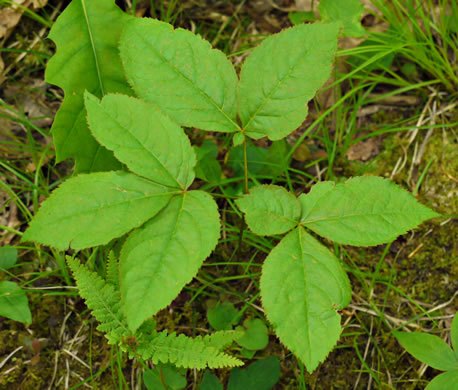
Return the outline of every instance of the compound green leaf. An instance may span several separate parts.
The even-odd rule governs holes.
[[[149,335],[147,334],[139,335],[138,345],[136,348],[136,354],[141,356],[145,360],[151,360],[153,364],[164,363],[171,363],[177,367],[192,368],[202,369],[207,367],[212,368],[233,367],[243,365],[243,362],[210,346],[199,337],[194,338],[188,337],[183,334],[177,335],[174,333],[168,335],[166,330],[161,332]]]
[[[367,33],[360,23],[364,6],[363,5],[360,0],[346,0],[344,4],[339,0],[320,0],[319,9],[321,20],[322,22],[327,23],[337,22],[341,24],[343,28],[343,35],[351,37],[359,37]]]
[[[87,266],[81,264],[77,259],[67,256],[67,262],[75,278],[80,296],[84,298],[87,306],[99,323],[97,329],[105,333],[105,336],[112,345],[120,342],[124,336],[131,336],[120,308],[120,294],[118,289],[113,285],[104,281],[98,274],[88,269]]]
[[[66,181],[44,202],[22,238],[22,241],[33,241],[65,250],[69,248],[80,249],[106,244],[111,240],[120,236],[141,225],[165,207],[172,196],[176,193],[165,187],[129,173],[121,172],[101,172],[89,174],[82,174]]]
[[[111,284],[115,289],[119,291],[119,263],[114,251],[110,251],[107,258],[106,263],[106,272],[105,279],[106,283]]]
[[[348,304],[351,298],[351,291],[348,278],[337,258],[325,247],[308,234],[302,227],[298,227],[283,238],[281,242],[276,246],[265,260],[261,280],[261,295],[266,315],[280,339],[305,365],[308,371],[312,372],[326,357],[336,343],[341,333],[340,317],[336,310],[342,308]]]
[[[214,332],[204,336],[200,336],[204,342],[209,346],[214,348],[218,350],[222,350],[232,344],[234,340],[238,339],[242,336],[244,332],[237,330],[235,331],[231,330],[226,331],[220,331]]]
[[[256,139],[265,136],[272,140],[278,140],[285,137],[302,124],[308,112],[307,103],[330,76],[337,43],[338,24],[309,24],[296,26],[269,37],[259,46],[255,48],[242,67],[241,76],[238,90],[239,112],[245,133],[249,136]]]
[[[48,35],[56,44],[58,50],[48,63],[45,76],[47,82],[61,87],[65,93],[65,99],[55,118],[52,129],[58,162],[68,158],[75,159],[77,172],[85,172],[103,170],[118,169],[120,165],[109,151],[99,145],[92,136],[87,126],[83,97],[83,92],[87,90],[99,97],[109,92],[131,93],[131,89],[124,77],[121,61],[118,52],[118,43],[122,27],[130,18],[116,6],[114,0],[73,0],[59,17]]]
[[[458,369],[443,373],[437,376],[426,386],[425,390],[458,390]]]
[[[246,221],[249,227],[255,234],[262,235],[271,235],[284,233],[298,225],[300,217],[301,209],[300,203],[295,196],[282,187],[271,185],[261,185],[250,189],[250,193],[235,201],[237,205],[245,214]]]
[[[212,49],[209,43],[189,31],[182,29],[174,29],[170,24],[150,19],[136,19],[128,23],[121,37],[120,52],[127,78],[138,96],[147,102],[156,104],[173,119],[182,126],[195,127],[212,131],[233,132],[239,128],[236,122],[236,94],[237,78],[234,68],[222,52]]]
[[[216,245],[220,234],[220,223],[216,204],[209,194],[199,191],[190,191],[172,199],[165,209],[140,229],[133,232],[126,241],[121,252],[120,261],[120,273],[123,310],[127,318],[130,329],[134,331],[148,318],[171,303],[181,290],[196,274],[203,262],[210,254]]]
[[[28,324],[32,323],[32,318],[28,303],[27,295],[16,283],[8,281],[0,281],[0,316],[3,316],[13,320]]]
[[[397,331],[392,333],[402,346],[414,357],[424,363],[436,369],[444,371],[457,370],[458,368],[458,360],[450,347],[447,343],[437,336],[425,333],[410,333]]]
[[[158,108],[131,97],[111,94],[106,95],[101,102],[92,95],[86,94],[86,106],[88,113],[88,122],[93,135],[100,143],[113,152],[117,159],[127,165],[131,171],[165,186],[184,189],[190,186],[195,178],[193,169],[196,163],[196,157],[188,138],[180,127],[161,112]]]
[[[317,183],[307,195],[301,195],[299,199],[302,205],[302,224],[319,234],[337,242],[344,244],[363,246],[377,245],[394,240],[398,236],[405,233],[425,220],[440,215],[417,202],[411,194],[389,180],[378,177],[354,177],[343,183],[335,184],[331,182]]]

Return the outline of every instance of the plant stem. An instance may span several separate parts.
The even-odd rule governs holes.
[[[248,173],[247,152],[247,140],[245,136],[243,143],[243,147],[244,179],[244,193],[248,195]],[[238,246],[236,251],[240,251],[242,243],[244,231],[246,227],[245,218],[242,214],[242,216],[240,228],[240,232]]]
[[[247,194],[248,194],[248,172],[247,153],[247,141],[245,136],[243,143],[243,150],[244,168],[244,175],[245,189],[244,193]]]

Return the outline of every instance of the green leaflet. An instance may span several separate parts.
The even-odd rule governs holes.
[[[151,359],[155,365],[159,362],[169,363],[188,368],[203,368],[207,366],[214,368],[219,368],[225,366],[233,367],[244,363],[219,351],[235,338],[241,335],[237,332],[219,332],[203,337],[190,338],[183,335],[172,334],[168,335],[166,331],[158,333],[154,330],[154,325],[149,322],[144,323],[144,326],[140,327],[135,335],[129,330],[126,319],[121,308],[121,299],[119,290],[113,285],[106,282],[94,272],[89,270],[76,259],[67,256],[67,262],[75,278],[80,294],[85,300],[88,307],[94,316],[100,323],[97,328],[105,334],[110,344],[121,344],[121,348],[129,351],[132,355],[132,350],[127,348],[125,338],[134,336],[137,343],[134,353],[146,360]]]
[[[245,133],[249,136],[256,139],[265,136],[272,140],[278,140],[288,135],[304,121],[308,111],[307,103],[330,76],[337,43],[338,24],[297,25],[265,39],[261,45],[254,49],[243,65],[238,91],[239,113]]]
[[[435,377],[427,386],[424,390],[458,390],[458,369],[443,373]]]
[[[455,355],[455,354],[447,343],[437,336],[425,333],[410,333],[397,331],[392,333],[402,346],[412,355],[417,359],[436,369],[444,371],[458,370],[458,360]]]
[[[343,35],[350,37],[359,37],[368,33],[366,31],[360,23],[364,7],[360,0],[345,0],[345,5],[339,0],[321,0],[318,7],[322,23],[328,23],[337,22],[341,24],[343,28]]]
[[[81,249],[104,244],[115,238],[120,237],[132,229],[141,225],[164,208],[174,193],[170,189],[125,172],[101,172],[89,174],[83,174],[69,179],[53,192],[51,196],[44,202],[23,236],[21,241],[33,241],[65,250],[70,247],[74,249]]]
[[[341,333],[340,317],[336,310],[345,307],[351,299],[351,292],[349,280],[338,260],[330,251],[308,234],[302,227],[298,227],[283,238],[281,242],[274,248],[265,260],[261,280],[261,294],[266,316],[272,324],[279,338],[305,365],[308,371],[312,372],[325,358],[335,345]]]
[[[89,270],[76,259],[67,256],[67,262],[76,280],[80,295],[84,298],[87,306],[92,311],[92,315],[101,323],[96,328],[104,333],[110,344],[116,344],[120,342],[123,336],[128,336],[131,334],[128,328],[124,317],[120,309],[120,297],[119,290],[116,290],[114,286],[106,282],[95,273]]]
[[[27,295],[24,290],[15,283],[10,281],[0,281],[0,316],[3,316],[13,320],[28,324],[32,324],[32,318],[28,303]]]
[[[132,172],[166,186],[184,189],[190,186],[195,178],[193,169],[196,163],[196,156],[184,131],[157,108],[145,103],[140,100],[123,95],[106,95],[101,102],[92,95],[86,94],[86,106],[88,113],[88,122],[95,138],[103,145],[114,152],[117,159],[125,164]]]
[[[271,185],[261,185],[254,188],[250,189],[250,193],[235,201],[237,205],[245,214],[246,221],[249,227],[255,234],[262,235],[267,235],[282,234],[295,227],[299,222],[301,211],[301,207],[299,202],[295,196],[282,187]]]
[[[218,350],[210,346],[200,338],[190,338],[182,334],[178,335],[174,333],[168,335],[166,331],[149,335],[143,335],[140,339],[139,344],[136,348],[136,352],[141,355],[143,359],[147,360],[151,359],[154,364],[160,363],[172,363],[178,367],[193,368],[202,369],[207,367],[212,368],[233,367],[243,365],[243,362]]]
[[[356,177],[336,185],[330,181],[316,184],[308,194],[299,196],[302,207],[301,223],[317,233],[334,241],[345,244],[365,246],[376,245],[392,241],[399,235],[405,233],[425,220],[440,215],[417,202],[412,195],[391,181],[383,178],[367,176],[369,177]]]
[[[143,321],[172,302],[184,286],[193,278],[204,261],[210,254],[216,245],[219,237],[220,227],[219,216],[216,204],[208,194],[200,191],[190,191],[172,199],[165,209],[141,228],[132,233],[126,241],[121,252],[120,261],[120,274],[123,309],[128,321],[130,329],[134,331],[141,325]]]
[[[230,345],[235,340],[239,339],[243,335],[243,331],[235,330],[236,331],[230,330],[226,331],[218,331],[207,335],[203,337],[197,336],[199,338],[209,346],[214,348],[218,350],[221,350]]]
[[[113,0],[73,0],[59,17],[48,35],[56,44],[58,50],[48,63],[46,71],[46,81],[62,88],[65,93],[65,99],[55,118],[52,129],[58,162],[68,158],[75,158],[76,170],[80,172],[119,169],[120,165],[109,151],[99,145],[91,135],[87,126],[83,98],[83,92],[87,90],[100,97],[109,92],[119,92],[131,95],[131,90],[125,80],[118,52],[118,43],[122,27],[130,18],[115,5]]]
[[[182,126],[195,127],[213,131],[232,132],[239,129],[236,120],[236,94],[237,78],[234,68],[221,51],[212,49],[209,43],[189,31],[181,29],[174,30],[170,24],[150,19],[135,19],[128,23],[121,37],[120,52],[126,75],[133,88],[139,97],[147,102],[156,104],[173,119]]]
[[[452,322],[451,332],[450,334],[452,346],[455,352],[455,354],[458,361],[458,313],[456,313],[454,318]]]

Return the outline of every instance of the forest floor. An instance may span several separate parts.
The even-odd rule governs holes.
[[[451,322],[458,306],[457,195],[458,170],[457,147],[457,54],[446,48],[441,62],[428,51],[428,44],[443,45],[447,33],[456,46],[458,27],[441,28],[451,11],[446,2],[425,2],[424,18],[434,20],[439,27],[423,37],[414,27],[403,49],[393,52],[388,34],[385,41],[374,36],[341,40],[334,78],[338,83],[318,94],[303,125],[274,150],[285,155],[292,146],[296,148],[286,170],[272,173],[271,165],[282,156],[266,154],[259,149],[273,150],[271,143],[261,140],[251,146],[249,160],[254,176],[259,175],[261,182],[287,184],[298,194],[307,191],[316,180],[338,180],[357,175],[378,175],[391,179],[416,195],[418,200],[443,215],[386,245],[368,248],[359,248],[337,245],[333,247],[350,276],[353,293],[352,303],[341,312],[344,330],[337,347],[313,374],[308,374],[297,360],[270,331],[269,345],[245,362],[276,355],[281,361],[281,376],[274,389],[422,389],[439,371],[424,365],[403,350],[391,333],[395,330],[420,331],[434,334],[449,342]],[[0,280],[13,280],[26,290],[32,314],[32,323],[27,325],[0,317],[0,389],[75,389],[81,387],[97,389],[140,388],[138,379],[142,366],[108,345],[62,265],[63,254],[28,243],[20,243],[21,235],[39,205],[58,183],[73,173],[71,160],[56,164],[50,127],[64,95],[60,88],[44,83],[44,69],[54,50],[54,44],[46,38],[52,24],[68,3],[60,0],[38,1],[20,0],[24,8],[14,9],[9,1],[2,0],[0,13],[0,246],[18,249],[17,265],[7,270],[0,268]],[[239,222],[227,206],[228,213],[222,217],[229,227],[225,242],[207,261],[198,275],[169,307],[158,314],[156,319],[161,328],[190,334],[211,328],[206,311],[218,303],[232,303],[243,319],[264,317],[257,289],[264,252],[248,246],[236,250]],[[169,1],[157,1],[153,12],[149,0],[136,3],[136,16],[154,16],[198,33],[228,55],[238,68],[252,48],[264,37],[291,26],[290,12],[310,10],[313,2],[294,0],[249,1],[201,0]],[[378,10],[367,0],[362,22],[371,33],[387,31],[390,18],[398,12],[400,23],[423,24],[425,20],[413,14],[407,19],[397,11]],[[189,133],[196,144],[209,140],[216,144],[224,179],[238,177],[238,153],[226,155],[223,151],[224,138],[214,133],[203,133],[190,129]],[[238,195],[243,180],[224,182],[213,189]],[[202,376],[200,371],[187,370],[187,389],[197,389]],[[359,58],[352,52],[365,38],[373,47]],[[213,370],[221,381],[227,381],[230,369]],[[456,76],[437,72],[447,61]],[[116,2],[123,9],[133,13],[131,0]],[[229,352],[242,357],[240,348],[235,346]],[[361,63],[378,55],[377,60],[361,67]],[[423,52],[408,51],[408,47],[419,47]],[[276,240],[271,239],[267,245],[275,246]]]

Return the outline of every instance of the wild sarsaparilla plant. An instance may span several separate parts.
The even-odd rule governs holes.
[[[169,304],[195,275],[217,244],[220,233],[220,219],[217,205],[210,194],[190,188],[195,178],[196,155],[182,126],[233,134],[234,144],[243,144],[245,152],[245,196],[235,202],[244,214],[248,227],[257,235],[285,235],[265,260],[261,281],[261,297],[267,318],[281,340],[312,372],[334,347],[341,333],[339,310],[345,307],[351,299],[350,283],[339,259],[318,240],[313,233],[342,244],[369,246],[388,242],[437,214],[418,203],[412,195],[388,180],[376,177],[356,177],[342,183],[322,182],[298,197],[279,186],[262,185],[249,189],[246,155],[247,138],[278,140],[286,137],[302,123],[307,114],[307,103],[331,75],[340,26],[337,22],[299,25],[266,38],[244,62],[239,76],[226,56],[195,34],[153,19],[138,19],[125,15],[109,0],[100,1],[74,0],[57,21],[50,35],[57,43],[57,52],[47,67],[47,81],[63,86],[65,99],[53,126],[58,159],[75,158],[77,175],[64,182],[42,205],[23,238],[65,250],[78,250],[105,245],[112,246],[113,240],[124,239],[118,260],[113,256],[109,261],[105,280],[74,258],[67,259],[82,295],[98,320],[110,343],[119,345],[141,359],[173,363],[186,367],[215,367],[240,365],[240,361],[220,351],[237,335],[227,332],[194,339],[155,331],[152,316]],[[71,45],[64,44],[72,31],[81,37]]]

